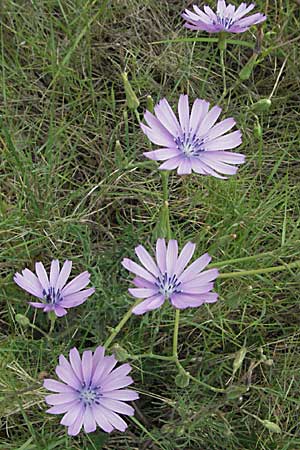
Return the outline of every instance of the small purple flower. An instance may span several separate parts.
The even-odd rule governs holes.
[[[127,258],[123,259],[122,264],[125,268],[136,275],[133,281],[136,288],[129,288],[130,294],[140,299],[147,298],[133,309],[134,314],[139,315],[158,308],[163,304],[165,300],[169,300],[175,308],[182,309],[189,307],[197,307],[205,303],[212,303],[217,301],[218,294],[210,292],[213,288],[213,281],[218,277],[218,269],[212,269],[202,272],[212,259],[207,253],[197,259],[187,268],[186,267],[194,253],[196,245],[189,241],[184,247],[178,257],[178,245],[176,240],[170,240],[167,247],[165,239],[159,238],[156,244],[156,262],[141,244],[136,247],[135,252],[141,263],[144,267]]]
[[[92,351],[84,351],[81,360],[78,350],[74,347],[69,354],[69,361],[61,354],[59,358],[59,364],[56,368],[56,374],[64,383],[51,379],[44,379],[44,388],[56,393],[45,397],[45,401],[52,407],[46,411],[51,414],[60,414],[65,413],[60,423],[68,427],[68,435],[77,435],[83,426],[86,434],[96,430],[97,425],[104,431],[110,433],[114,429],[125,431],[127,424],[118,414],[134,415],[134,409],[124,402],[139,399],[138,393],[132,390],[123,388],[133,383],[132,377],[126,375],[132,370],[130,364],[124,364],[113,370],[118,360],[113,356],[104,356],[105,351],[104,347],[98,346],[93,355]]]
[[[216,124],[222,110],[219,106],[214,106],[209,110],[210,103],[204,100],[196,99],[190,113],[188,95],[180,95],[178,106],[179,122],[166,99],[162,99],[155,107],[155,116],[147,110],[144,116],[148,126],[141,124],[142,130],[153,143],[163,148],[144,153],[147,158],[154,160],[165,161],[158,169],[165,170],[177,169],[179,175],[189,174],[193,171],[203,175],[211,175],[218,178],[227,178],[218,174],[234,175],[238,169],[232,165],[240,164],[245,161],[245,155],[226,151],[241,145],[241,132],[238,130],[225,135],[235,124],[234,118],[228,118]]]
[[[240,33],[247,31],[250,27],[266,20],[266,16],[260,13],[258,13],[245,17],[255,6],[254,4],[241,3],[238,8],[231,4],[226,5],[225,0],[218,0],[216,13],[208,6],[204,6],[204,11],[200,10],[199,6],[193,5],[194,12],[186,9],[182,16],[187,22],[184,26],[187,28],[194,30],[202,30],[211,33],[223,32]]]
[[[90,283],[90,274],[86,271],[76,277],[66,285],[68,279],[72,268],[72,262],[66,259],[60,272],[59,260],[54,260],[51,262],[50,277],[50,281],[42,263],[38,261],[35,265],[36,275],[28,269],[23,269],[22,274],[16,273],[13,280],[23,289],[41,300],[41,302],[28,302],[31,306],[42,309],[46,312],[54,311],[57,317],[63,316],[67,313],[66,309],[77,306],[85,302],[89,296],[95,292],[95,288],[83,289]]]

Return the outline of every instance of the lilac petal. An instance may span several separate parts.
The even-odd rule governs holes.
[[[165,239],[161,238],[159,238],[156,243],[156,260],[159,268],[162,274],[166,272],[166,244]]]
[[[216,302],[218,298],[218,295],[219,294],[210,292],[211,293],[202,294],[198,296],[201,297],[202,297],[204,303],[214,303]]]
[[[48,291],[49,285],[49,281],[48,276],[42,263],[41,262],[37,262],[35,265],[35,269],[39,280],[44,290]]]
[[[222,111],[222,109],[218,106],[214,106],[206,115],[203,119],[197,132],[197,136],[200,137],[206,135],[209,130],[211,129],[218,119]]]
[[[93,409],[90,407],[92,406],[87,405],[85,410],[83,422],[85,432],[88,433],[95,431],[97,426],[96,425],[95,416],[94,418]]]
[[[164,147],[174,147],[174,139],[166,138],[166,136],[164,132],[160,131],[155,131],[152,129],[143,124],[139,124],[143,132],[148,138],[151,142],[157,145]],[[164,131],[169,134],[167,130]]]
[[[140,277],[135,277],[132,281],[135,286],[141,288],[145,288],[152,289],[154,285],[154,284]]]
[[[250,4],[248,7],[245,3],[242,3],[236,10],[234,16],[234,20],[236,21],[240,19],[251,11],[255,6],[254,4]]]
[[[59,275],[55,286],[56,290],[60,289],[61,290],[65,284],[71,272],[72,266],[72,261],[66,260],[63,265],[63,266]]]
[[[216,15],[209,6],[205,5],[204,8],[204,10],[207,16],[209,16],[209,17],[212,21],[216,21],[217,20],[217,16]]]
[[[44,312],[48,312],[47,313],[55,310],[55,305],[53,304],[44,304]]]
[[[77,435],[80,431],[82,427],[83,423],[84,413],[84,409],[83,407],[79,409],[77,418],[76,419],[73,423],[68,429],[68,434],[72,436],[73,436]]]
[[[108,421],[106,412],[107,410],[100,405],[94,405],[96,404],[92,405],[92,409],[94,417],[97,423],[102,430],[109,433],[113,431],[114,428],[109,421]]]
[[[225,0],[218,0],[217,7],[217,11],[218,15],[223,16],[223,14],[226,8],[226,4]]]
[[[134,415],[134,408],[127,404],[118,400],[111,399],[102,397],[101,400],[101,405],[105,407],[110,410],[114,411],[114,412],[132,416]]]
[[[128,290],[131,295],[137,298],[141,299],[150,297],[157,294],[159,291],[159,289],[154,287],[152,289],[142,288],[129,288]]]
[[[95,292],[95,288],[90,288],[85,290],[65,296],[63,299],[60,304],[65,308],[69,308],[77,306],[85,302],[89,296],[90,296]]]
[[[117,414],[110,410],[107,410],[109,409],[102,407],[104,408],[106,417],[113,426],[116,429],[123,432],[126,430],[127,426],[126,422]]]
[[[85,271],[77,276],[62,289],[62,295],[65,296],[75,293],[85,288],[89,283],[90,279],[90,275],[88,271]]]
[[[182,159],[182,160],[178,167],[177,173],[180,175],[186,175],[191,174],[192,170],[192,167],[191,162],[189,158],[184,158],[186,159]]]
[[[181,290],[182,293],[187,294],[203,294],[208,292],[212,290],[215,283],[211,282],[204,284],[198,281],[197,283],[193,283],[193,285],[191,281],[185,283],[184,283],[180,286]]]
[[[214,293],[196,294],[175,293],[177,294],[172,294],[171,299],[171,303],[176,307],[180,309],[184,309],[188,307],[197,307],[202,305],[202,304],[207,302],[206,299],[210,296],[214,299],[213,302],[217,300],[218,295]]]
[[[197,5],[193,5],[193,8],[196,13],[196,17],[200,18],[202,21],[208,24],[211,24],[212,22],[211,17],[201,10]]]
[[[78,351],[75,347],[71,349],[69,353],[69,357],[71,366],[75,374],[79,380],[83,380],[83,376],[82,365],[81,359]]]
[[[123,364],[119,367],[111,372],[109,377],[111,381],[118,378],[126,376],[132,370],[131,366],[127,363],[126,363],[124,364]]]
[[[183,158],[186,158],[181,154],[180,156],[174,157],[166,161],[162,164],[159,167],[160,170],[169,170],[176,169],[179,165]]]
[[[189,107],[188,96],[186,95],[180,95],[178,105],[178,109],[179,119],[181,127],[184,132],[188,132],[190,128],[189,123]]]
[[[92,376],[94,376],[98,364],[102,363],[104,359],[105,349],[104,347],[100,346],[98,346],[95,351],[93,357],[93,363],[92,372]]]
[[[230,133],[225,136],[220,137],[213,140],[205,143],[205,150],[211,151],[224,150],[234,148],[238,146],[242,143],[241,134],[240,130],[237,130],[237,131]]]
[[[196,158],[191,158],[191,163],[193,171],[199,174],[203,175],[207,175],[207,172],[205,170],[205,164],[202,163],[200,159]]]
[[[151,297],[144,301],[140,303],[135,307],[133,308],[132,312],[136,315],[140,315],[158,308],[163,304],[165,299],[163,295],[158,294],[152,297]]]
[[[44,379],[44,381],[43,386],[47,389],[54,392],[64,393],[67,392],[74,392],[74,390],[72,387],[58,381],[51,379]]]
[[[21,274],[17,273],[14,276],[14,282],[20,287],[29,293],[39,298],[43,298],[43,295],[42,290],[37,290],[36,287],[31,284],[29,280],[24,278]]]
[[[210,167],[220,173],[228,175],[233,175],[237,173],[238,168],[234,166],[231,166],[227,164],[220,162],[215,159],[215,157],[209,157],[209,155],[203,155],[202,160],[203,161]]]
[[[162,99],[154,108],[155,114],[158,119],[167,130],[174,136],[175,136],[179,135],[181,131],[180,126],[176,117],[174,113],[167,100],[166,99]]]
[[[35,291],[39,294],[38,297],[42,298],[43,296],[43,288],[39,280],[35,274],[28,269],[27,268],[22,271],[23,278],[30,283]]]
[[[183,248],[180,254],[176,263],[174,272],[176,273],[177,277],[181,274],[184,269],[192,257],[194,253],[196,246],[193,242],[188,242]]]
[[[126,387],[133,383],[133,379],[129,376],[127,376],[111,381],[109,378],[109,377],[105,380],[103,382],[101,386],[102,388],[102,392],[105,393],[106,391],[110,391]]]
[[[245,155],[239,153],[235,153],[223,151],[210,151],[209,154],[210,157],[215,157],[218,161],[233,164],[241,164],[245,162]]]
[[[123,390],[118,390],[108,391],[103,394],[103,397],[108,398],[116,399],[126,401],[131,401],[136,400],[139,398],[139,394],[136,392],[132,390],[128,389],[121,389]]]
[[[28,302],[29,305],[36,308],[43,309],[44,309],[45,305],[45,303],[33,302]]]
[[[266,16],[260,13],[256,13],[256,14],[250,16],[239,20],[236,24],[240,27],[249,27],[253,25],[255,25],[262,22],[266,20]]]
[[[167,250],[166,261],[166,267],[168,276],[171,277],[174,273],[175,267],[177,262],[178,254],[178,244],[176,240],[172,239],[171,239],[168,244]]]
[[[100,381],[102,384],[102,381],[105,382],[105,379],[109,373],[110,373],[117,363],[116,357],[112,356],[108,356],[103,358],[105,359],[101,361],[100,361],[97,366],[94,372],[94,374],[92,380],[92,385],[95,386],[99,385]]]
[[[207,113],[210,105],[210,103],[204,100],[198,99],[196,99],[193,105],[191,113],[190,124],[191,131],[195,133],[196,134],[201,123],[204,117]]]
[[[227,118],[211,128],[206,137],[206,142],[213,140],[229,131],[236,123],[234,119],[232,118]]]
[[[67,312],[62,306],[58,305],[54,305],[54,311],[57,317],[61,317],[67,314]]]
[[[58,260],[54,260],[51,262],[50,275],[50,284],[51,286],[55,286],[59,275],[59,262]]]
[[[174,157],[179,156],[181,155],[181,151],[176,148],[161,148],[161,149],[153,151],[145,152],[142,154],[149,159],[156,161],[162,161],[170,159]]]
[[[193,166],[193,168],[196,172],[201,173],[200,170],[200,169],[204,171],[205,173],[205,175],[210,175],[220,179],[226,179],[226,177],[224,177],[219,174],[215,171],[207,164],[201,159],[201,163],[199,166],[196,161],[193,160],[192,164]],[[198,171],[199,169],[199,172]]]
[[[150,282],[155,284],[156,280],[149,272],[133,261],[127,258],[124,258],[121,264],[129,271],[145,279]]]
[[[79,404],[79,403],[78,399],[77,401],[73,401],[71,402],[53,406],[45,411],[48,413],[51,414],[60,414],[65,413],[75,406]]]
[[[208,253],[206,253],[197,259],[180,275],[179,279],[182,283],[190,280],[194,278],[199,272],[203,270],[203,268],[207,266],[211,260],[211,258]]]
[[[83,405],[79,402],[76,404],[68,410],[68,411],[63,417],[60,422],[60,424],[67,426],[71,426],[76,420],[76,419],[83,409]]]
[[[74,388],[75,390],[81,389],[81,384],[70,366],[70,369],[67,367],[60,365],[58,366],[57,366],[55,371],[59,378],[67,384]]]
[[[220,272],[216,269],[209,269],[195,276],[195,278],[191,279],[189,282],[189,283],[200,282],[203,284],[204,284],[216,279],[218,277],[219,273]]]
[[[172,135],[154,115],[148,111],[145,111],[144,117],[150,128],[145,126],[141,124],[141,127],[143,131],[149,138],[154,144],[161,145],[165,147],[169,147],[174,145],[174,140]]]
[[[135,252],[138,257],[140,261],[143,265],[150,273],[156,277],[160,276],[159,275],[159,270],[153,259],[147,251],[142,245],[140,245],[135,248]]]
[[[89,386],[90,384],[91,379],[92,375],[92,352],[88,350],[86,351],[84,351],[82,357],[82,366],[83,378],[86,386]]]
[[[78,392],[73,391],[71,392],[65,392],[57,394],[51,394],[46,396],[45,399],[46,403],[50,405],[58,405],[67,403],[78,400]]]
[[[178,293],[173,293],[172,295],[171,293],[170,299],[171,303],[175,308],[180,309],[184,309],[188,308],[189,305],[186,302],[182,297],[182,294]]]

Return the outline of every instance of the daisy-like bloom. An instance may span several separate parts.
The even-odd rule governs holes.
[[[241,132],[238,130],[225,135],[235,124],[234,118],[228,118],[216,124],[222,110],[219,106],[214,106],[209,111],[210,103],[204,100],[196,99],[190,113],[188,95],[181,95],[178,104],[179,122],[166,99],[162,99],[154,108],[155,116],[147,110],[144,116],[148,126],[141,124],[142,130],[153,143],[160,146],[160,149],[144,153],[147,158],[154,160],[165,161],[158,169],[165,170],[177,169],[177,173],[181,175],[189,174],[193,171],[203,175],[211,175],[218,178],[226,178],[219,174],[232,175],[238,170],[233,165],[245,162],[245,155],[238,153],[233,153],[226,150],[235,148],[241,144]]]
[[[266,20],[266,16],[260,13],[258,13],[245,17],[255,6],[255,4],[251,4],[241,3],[237,9],[233,4],[226,5],[225,0],[218,0],[216,13],[208,6],[204,6],[204,11],[200,10],[199,6],[193,5],[194,12],[186,9],[182,16],[187,22],[183,25],[187,28],[194,30],[202,30],[211,33],[223,32],[240,33],[247,31],[252,26],[260,23]]]
[[[169,300],[175,308],[182,309],[189,307],[197,307],[205,303],[212,303],[217,301],[218,294],[210,292],[213,288],[213,281],[218,277],[218,269],[212,269],[202,272],[205,267],[209,264],[211,258],[207,253],[197,259],[187,268],[186,267],[193,255],[196,247],[194,243],[188,242],[184,247],[178,257],[178,245],[176,240],[172,240],[166,245],[165,239],[159,238],[156,244],[156,262],[141,244],[136,247],[135,252],[143,267],[126,257],[121,264],[128,270],[136,275],[133,282],[136,287],[129,289],[130,294],[137,298],[146,299],[136,306],[133,310],[134,314],[139,315],[158,308],[163,304],[165,300]]]
[[[46,411],[51,414],[65,414],[59,423],[68,426],[68,435],[77,435],[83,426],[87,434],[96,430],[97,425],[104,431],[109,433],[115,429],[125,431],[127,424],[118,414],[123,414],[132,416],[135,410],[124,401],[136,400],[140,397],[135,391],[128,389],[121,389],[133,383],[132,379],[128,374],[131,370],[131,366],[126,363],[114,370],[118,360],[113,356],[105,356],[105,347],[98,346],[93,355],[92,351],[84,351],[81,359],[78,350],[74,347],[69,354],[69,361],[61,354],[59,358],[59,364],[56,368],[56,373],[62,382],[51,379],[44,379],[44,388],[56,393],[45,397],[45,401],[52,407]]]
[[[63,316],[67,313],[66,309],[77,306],[85,302],[89,296],[95,292],[95,288],[83,289],[90,283],[90,274],[86,271],[76,277],[66,285],[68,279],[72,268],[72,262],[67,260],[65,261],[61,270],[58,259],[51,262],[50,276],[49,280],[46,270],[41,262],[36,262],[35,267],[36,275],[28,269],[23,269],[22,274],[16,273],[14,277],[14,282],[27,292],[40,299],[40,302],[28,302],[31,306],[42,309],[46,312],[54,311],[57,317]]]

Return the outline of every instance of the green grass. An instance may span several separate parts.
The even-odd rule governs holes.
[[[127,432],[105,435],[99,432],[74,438],[67,437],[65,427],[59,425],[59,417],[45,414],[44,391],[41,381],[46,372],[53,377],[59,354],[75,345],[81,350],[102,344],[134,301],[127,294],[129,276],[120,263],[124,256],[133,256],[135,244],[153,245],[162,197],[160,177],[154,165],[143,166],[142,152],[149,149],[149,143],[140,130],[134,114],[127,110],[120,73],[126,69],[143,111],[150,93],[155,101],[165,96],[175,108],[179,93],[186,92],[191,98],[204,97],[214,104],[219,102],[223,91],[222,73],[216,43],[179,41],[196,34],[184,31],[179,15],[186,3],[178,1],[130,0],[101,1],[61,0],[24,1],[2,0],[0,7],[1,108],[0,155],[0,340],[0,450],[98,449],[233,450],[242,449],[300,450],[299,412],[300,400],[299,270],[218,280],[215,287],[221,299],[212,306],[186,310],[180,315],[179,354],[182,365],[194,376],[215,387],[232,389],[227,395],[215,393],[192,382],[184,390],[175,385],[176,367],[170,362],[130,356],[136,388],[142,393],[137,405],[136,422],[131,421]],[[170,207],[172,231],[182,246],[189,239],[197,243],[197,256],[208,250],[215,262],[270,252],[263,256],[222,267],[221,272],[253,269],[291,262],[300,258],[299,108],[300,88],[299,5],[293,0],[258,1],[257,10],[263,11],[268,2],[268,16],[263,43],[264,58],[247,81],[239,84],[221,103],[226,115],[235,117],[243,135],[243,145],[239,150],[247,155],[247,161],[235,176],[225,182],[201,176],[179,177],[173,172],[170,177]],[[27,306],[29,296],[13,284],[12,277],[15,272],[42,260],[47,267],[53,257],[73,260],[74,272],[89,269],[97,292],[85,303],[57,322],[52,341],[48,342],[39,331],[19,325],[15,319],[16,314],[26,314],[33,324],[47,333],[49,325],[46,315]],[[115,341],[134,356],[152,352],[162,355],[171,355],[174,311],[167,304],[161,310],[130,319]],[[229,44],[226,56],[226,75],[228,88],[235,84],[239,72],[251,55],[251,48]],[[272,107],[267,113],[255,114],[251,104],[272,94]],[[237,351],[247,347],[245,358],[233,377],[233,365]],[[115,140],[120,140],[123,152],[130,164],[122,164],[115,154]],[[263,423],[265,419],[280,425],[281,434],[272,433]],[[243,35],[241,39],[254,43],[254,30]],[[262,129],[262,139],[255,132],[258,122]],[[172,39],[177,41],[160,44],[150,43]]]

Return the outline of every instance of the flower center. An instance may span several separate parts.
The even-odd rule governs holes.
[[[44,299],[47,304],[55,304],[59,303],[62,299],[62,297],[61,293],[59,289],[56,292],[54,287],[49,287],[48,292],[44,289],[43,292]]]
[[[97,388],[88,387],[84,385],[80,393],[79,398],[84,404],[85,405],[90,405],[94,403],[99,403],[99,400],[101,396],[101,394]]]
[[[190,130],[187,134],[185,132],[174,140],[178,150],[182,151],[187,157],[193,156],[197,156],[197,155],[205,150],[203,144],[203,139],[198,138],[197,135],[193,134]]]
[[[165,298],[169,298],[172,293],[176,293],[180,292],[179,286],[180,288],[181,283],[177,278],[175,274],[171,277],[168,276],[167,273],[163,273],[165,274],[157,278],[157,285],[161,294],[165,296]]]
[[[233,18],[223,17],[219,15],[217,15],[217,23],[222,25],[225,29],[229,29],[234,22]],[[216,24],[215,22],[214,24]]]

